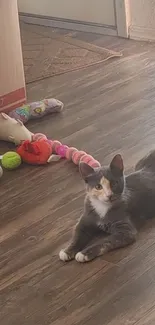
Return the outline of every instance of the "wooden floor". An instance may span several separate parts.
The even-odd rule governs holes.
[[[138,236],[138,241],[132,246],[104,256],[89,264],[81,265],[74,261],[68,264],[63,264],[58,257],[59,250],[65,246],[71,235],[72,228],[75,224],[82,210],[84,195],[84,187],[76,167],[70,163],[64,161],[42,167],[24,167],[12,172],[5,172],[0,184],[0,321],[1,325],[155,325],[155,221],[150,222]],[[123,58],[114,59],[92,67],[28,85],[27,92],[29,100],[36,100],[45,97],[55,97],[65,102],[65,109],[62,115],[47,117],[37,122],[28,124],[29,130],[37,132],[43,132],[52,138],[59,139],[64,143],[86,150],[102,163],[108,163],[111,157],[117,152],[123,153],[126,166],[126,170],[130,170],[137,160],[150,149],[155,148],[155,44],[135,42],[116,38],[82,33],[75,33],[77,37],[101,46],[124,52]],[[13,146],[1,143],[1,154]]]

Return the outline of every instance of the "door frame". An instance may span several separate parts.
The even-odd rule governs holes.
[[[88,32],[97,33],[105,35],[109,35],[118,36],[126,38],[130,37],[129,36],[128,28],[129,26],[129,1],[131,0],[113,0],[115,16],[115,26],[97,24],[95,23],[91,23],[79,21],[76,21],[68,19],[62,19],[55,17],[47,17],[42,15],[38,15],[20,12],[19,11],[20,19],[23,21],[27,23],[36,24],[57,28],[72,29],[72,30]]]
[[[115,18],[115,22],[117,30],[117,35],[121,37],[128,38],[129,36],[129,29],[130,17],[130,13],[129,0],[113,0],[114,2]]]

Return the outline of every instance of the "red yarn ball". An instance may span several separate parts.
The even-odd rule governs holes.
[[[24,162],[34,165],[41,165],[46,164],[48,160],[52,153],[52,148],[50,144],[47,140],[41,139],[43,140],[39,140],[32,142],[28,140],[26,140],[19,146],[18,147],[16,151],[21,157]]]

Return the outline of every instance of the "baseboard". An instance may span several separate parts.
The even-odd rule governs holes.
[[[71,20],[67,19],[61,19],[53,17],[49,17],[36,15],[21,13],[19,13],[20,20],[27,23],[32,24],[41,25],[56,28],[66,29],[79,31],[95,33],[102,34],[106,35],[117,36],[117,31],[116,26],[103,25],[91,23],[76,21]]]
[[[130,26],[129,31],[129,38],[132,39],[144,41],[155,41],[155,29],[148,28],[135,26]]]
[[[0,97],[0,112],[9,112],[13,110],[15,108],[19,107],[26,102],[26,92],[25,87],[21,87],[23,88],[17,89],[9,93],[5,94],[1,96]]]

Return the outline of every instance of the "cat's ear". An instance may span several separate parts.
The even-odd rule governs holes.
[[[87,177],[93,174],[95,173],[93,172],[95,172],[93,168],[87,164],[83,162],[82,161],[79,165],[79,170],[82,177],[85,181],[87,181]]]
[[[118,155],[115,155],[110,164],[110,168],[112,173],[113,173],[113,175],[117,177],[121,177],[123,174],[124,166],[122,156],[120,154],[116,154]]]

